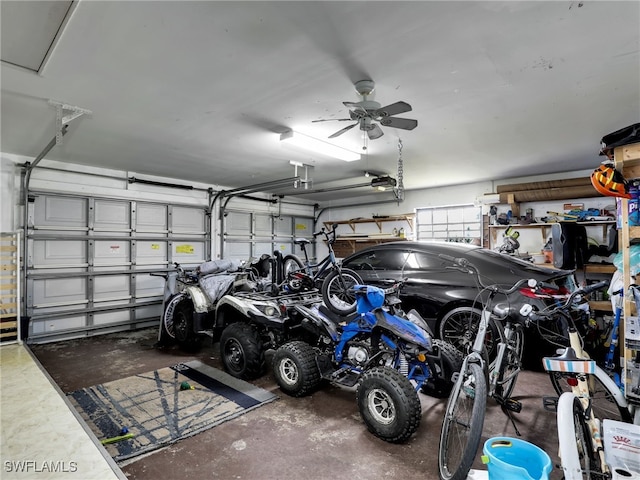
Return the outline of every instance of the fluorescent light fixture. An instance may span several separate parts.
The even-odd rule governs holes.
[[[300,148],[316,153],[332,157],[349,162],[362,159],[360,153],[357,153],[318,139],[296,132],[289,130],[280,135],[280,141],[285,142]]]

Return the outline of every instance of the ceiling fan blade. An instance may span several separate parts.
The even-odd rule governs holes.
[[[349,121],[354,119],[348,118],[342,118],[340,119],[322,119],[312,120],[312,123],[322,122],[329,121]]]
[[[361,116],[367,114],[367,110],[361,105],[359,103],[351,102],[343,102],[343,106],[344,105],[353,111],[352,113],[361,114],[357,116]]]
[[[343,134],[344,133],[359,124],[357,123],[350,125],[336,132],[328,137],[329,138],[334,138]]]
[[[383,132],[377,124],[372,124],[370,128],[367,131],[367,132],[369,139],[374,140],[379,138],[383,136]]]
[[[413,107],[405,102],[401,101],[386,106],[379,109],[375,111],[374,115],[377,117],[386,117],[394,115],[411,111]]]
[[[380,125],[396,128],[408,130],[413,130],[418,124],[417,120],[410,119],[404,118],[391,117],[387,117],[380,120]]]

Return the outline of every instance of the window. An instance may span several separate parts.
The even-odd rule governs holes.
[[[481,207],[476,207],[472,205],[464,205],[460,206],[436,207],[416,209],[417,240],[433,240],[464,243],[469,243],[477,245],[482,245],[482,216]]]

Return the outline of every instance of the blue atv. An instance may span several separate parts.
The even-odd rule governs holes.
[[[399,283],[386,290],[373,286],[355,285],[357,312],[347,317],[336,316],[321,303],[310,307],[298,305],[294,308],[303,316],[302,327],[309,330],[317,340],[314,345],[301,341],[291,341],[278,348],[273,357],[273,372],[280,389],[291,396],[300,397],[315,391],[325,381],[348,387],[356,386],[356,395],[360,414],[370,432],[387,442],[398,443],[406,441],[420,426],[421,408],[418,391],[438,397],[447,397],[453,385],[453,377],[461,366],[462,356],[454,346],[440,340],[433,340],[427,324],[414,309],[406,314],[401,310],[397,293],[403,284]]]

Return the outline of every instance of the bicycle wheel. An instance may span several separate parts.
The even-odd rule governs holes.
[[[444,314],[439,326],[439,337],[455,346],[461,352],[465,355],[468,354],[472,346],[479,327],[482,310],[469,306],[462,306],[453,309]],[[491,318],[485,336],[484,344],[491,363],[493,363],[497,354],[497,346],[500,341],[503,341],[503,332],[500,323]]]
[[[340,270],[336,269],[332,270],[325,278],[322,284],[322,297],[325,304],[333,313],[343,316],[348,315],[356,311],[356,299],[353,287],[356,285],[362,284],[362,280],[356,272],[346,268],[341,268]]]
[[[630,411],[624,406],[618,404],[614,396],[607,386],[595,375],[588,375],[589,389],[593,413],[595,417],[601,420],[608,419],[630,423],[632,422],[632,417]],[[571,392],[571,387],[567,382],[567,377],[560,372],[549,372],[551,383],[558,396],[566,392]]]
[[[304,270],[305,267],[301,259],[297,256],[293,254],[289,254],[284,257],[282,261],[284,278],[287,278],[288,274],[300,270]]]
[[[571,393],[566,392],[561,396],[558,406],[557,423],[559,442],[559,453],[565,480],[572,480],[599,479],[603,478],[599,458],[593,447],[591,431],[580,399]]]
[[[524,342],[522,329],[517,326],[512,326],[513,329],[507,343],[504,355],[498,373],[495,395],[503,399],[510,398],[516,383],[517,377],[521,368],[521,364]]]
[[[472,466],[481,441],[487,397],[486,383],[482,369],[477,363],[467,363],[465,368],[461,371],[449,398],[440,434],[440,443],[438,453],[438,467],[441,480],[465,480]]]

